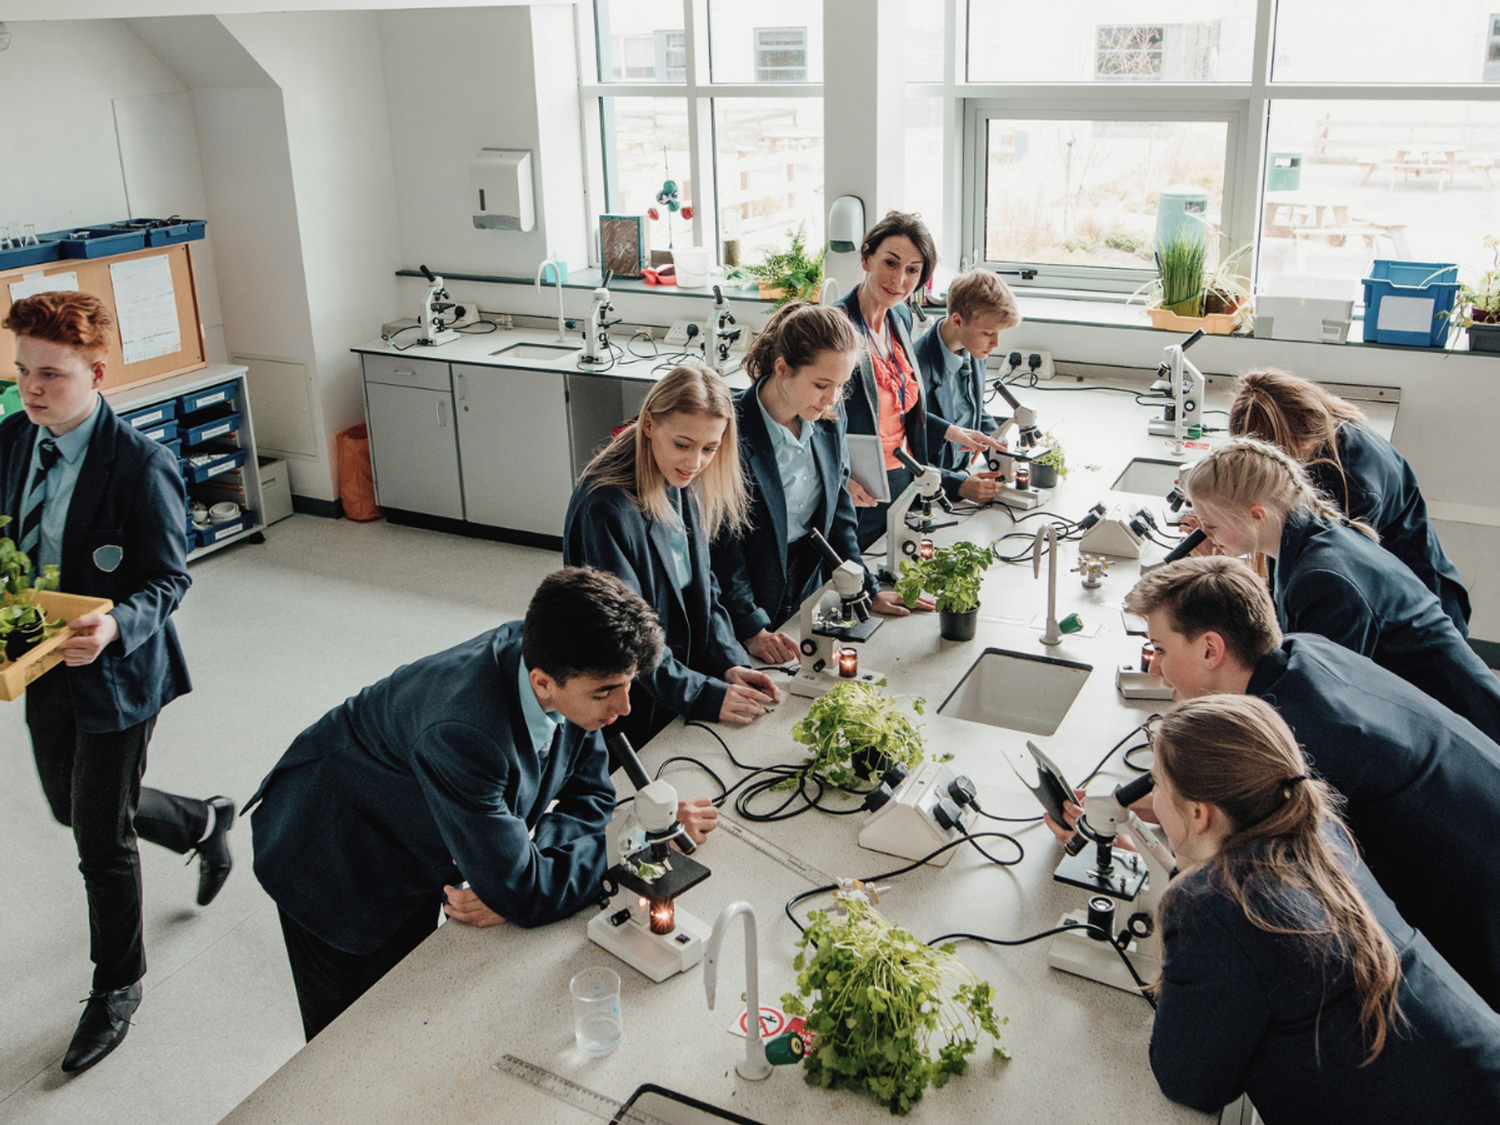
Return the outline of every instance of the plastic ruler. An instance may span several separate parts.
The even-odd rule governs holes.
[[[540,1090],[582,1111],[607,1121],[631,1125],[668,1125],[658,1117],[632,1108],[626,1110],[621,1102],[515,1056],[506,1054],[493,1064],[494,1069],[525,1081]]]
[[[721,815],[718,822],[719,829],[747,844],[808,881],[815,886],[825,886],[838,882],[815,867],[768,840],[732,818]]]

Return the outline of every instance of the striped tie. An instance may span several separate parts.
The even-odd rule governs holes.
[[[22,517],[18,549],[35,560],[41,532],[41,520],[45,494],[45,479],[60,455],[56,442],[46,438],[39,445],[39,466],[33,478],[25,500],[25,509]]]

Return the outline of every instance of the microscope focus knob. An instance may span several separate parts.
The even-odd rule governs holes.
[[[817,650],[816,642],[810,639],[801,640],[800,649],[804,655],[811,656],[815,654]]]

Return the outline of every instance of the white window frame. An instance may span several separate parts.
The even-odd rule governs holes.
[[[754,67],[757,83],[783,83],[805,82],[808,69],[808,46],[810,38],[806,26],[796,27],[782,27],[753,28],[753,45]],[[799,69],[794,67],[763,66],[761,60],[762,52],[778,52],[797,49],[799,45],[788,43],[764,43],[761,37],[769,35],[783,35],[798,31],[801,35],[800,48],[802,52],[801,78],[762,77],[763,73],[771,73]]]

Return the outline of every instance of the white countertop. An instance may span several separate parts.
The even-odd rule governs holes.
[[[531,932],[511,925],[483,931],[447,924],[317,1039],[298,1054],[224,1120],[235,1123],[465,1121],[585,1122],[588,1115],[491,1067],[507,1052],[623,1102],[640,1083],[653,1082],[766,1122],[887,1120],[887,1110],[865,1096],[808,1087],[796,1067],[778,1067],[766,1082],[747,1082],[733,1071],[744,1044],[726,1031],[741,1009],[744,947],[736,924],[726,944],[717,1011],[706,1010],[700,967],[656,985],[587,940],[587,912]],[[1125,734],[1162,704],[1124,703],[1114,689],[1114,665],[1139,660],[1141,638],[1126,636],[1118,604],[1139,576],[1139,562],[1117,560],[1100,590],[1086,591],[1073,573],[1078,546],[1068,542],[1059,553],[1058,617],[1078,612],[1095,635],[1073,635],[1049,651],[1029,624],[1046,607],[1046,580],[1033,581],[1030,564],[995,564],[985,578],[977,638],[964,644],[940,640],[936,614],[889,621],[861,648],[860,668],[884,670],[893,692],[922,695],[929,705],[921,724],[931,754],[952,753],[951,767],[977,781],[987,812],[1028,817],[1040,811],[1001,757],[1033,738],[1076,783]],[[1097,1122],[1103,1115],[1142,1124],[1209,1120],[1162,1097],[1148,1066],[1151,1008],[1137,997],[1047,967],[1048,939],[1013,949],[961,944],[964,961],[994,986],[1010,1062],[992,1059],[983,1041],[966,1075],[928,1093],[910,1114],[913,1121]],[[1027,855],[1019,866],[998,869],[966,847],[944,868],[926,868],[894,880],[879,909],[895,923],[926,937],[959,930],[1012,938],[1043,931],[1084,903],[1084,893],[1051,879],[1061,850],[1039,823],[1015,832]],[[1131,457],[1166,458],[1167,440],[1146,435],[1148,411],[1123,394],[1092,390],[1072,394],[1020,389],[1017,394],[1066,445],[1070,472],[1044,509],[1075,520],[1100,499]],[[1041,738],[940,716],[936,708],[988,647],[1082,662],[1094,668],[1055,735]],[[762,1003],[775,1003],[793,984],[794,928],[783,912],[784,902],[813,884],[723,830],[696,853],[713,874],[677,903],[709,925],[725,905],[742,899],[754,905],[760,933]],[[857,847],[861,816],[835,817],[812,812],[788,821],[748,827],[830,876],[869,876],[903,865],[894,858]],[[589,1059],[574,1049],[568,980],[590,965],[610,965],[622,975],[625,1041],[606,1059]],[[747,728],[716,727],[740,761],[756,765],[805,759],[788,733],[810,702],[788,694],[777,709]],[[730,784],[741,775],[708,732],[676,722],[641,754],[649,770],[676,753],[699,757]],[[965,539],[983,543],[1014,528],[1006,510],[995,508],[933,534],[939,544]],[[426,351],[425,356],[476,363],[497,345],[490,336]],[[667,774],[684,797],[717,792],[706,774],[681,764]],[[1109,787],[1132,776],[1116,755],[1092,788]],[[996,856],[1009,854],[1009,844],[991,839]],[[1208,409],[1224,407],[1223,397],[1210,391]],[[1024,542],[1015,538],[1003,553],[1018,553]]]

